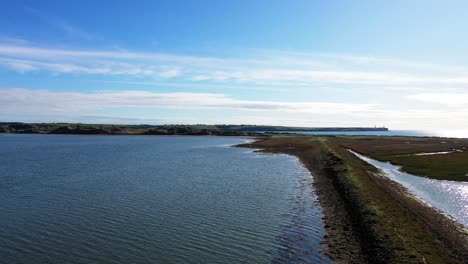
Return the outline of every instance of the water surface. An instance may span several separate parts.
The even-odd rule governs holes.
[[[417,196],[430,205],[435,207],[464,225],[468,228],[468,182],[461,182],[431,179],[417,176],[406,173],[400,171],[400,167],[387,162],[378,161],[367,157],[350,150],[354,154],[363,160],[379,169],[381,169],[387,176],[401,184]]]
[[[272,263],[329,262],[328,258],[318,252],[324,247],[320,242],[324,234],[321,209],[317,203],[311,183],[313,178],[300,164],[295,157],[283,155],[263,156],[244,149],[227,147],[245,140],[237,138],[205,137],[110,136],[22,135],[0,135],[0,262],[7,263]]]
[[[443,137],[464,138],[468,138],[468,130],[449,130],[429,131],[407,130],[390,130],[386,131],[310,131],[306,132],[302,131],[275,131],[281,133],[296,133],[300,134],[321,135],[352,135],[381,136],[404,136],[427,137]]]

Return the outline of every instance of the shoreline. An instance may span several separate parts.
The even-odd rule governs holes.
[[[306,161],[307,154],[303,155],[302,150],[298,150],[295,146],[286,145],[276,146],[270,146],[262,145],[262,142],[269,139],[257,138],[256,141],[237,145],[233,147],[249,148],[256,152],[276,154],[284,154],[294,156],[300,161],[302,166],[308,170],[314,178],[313,183],[319,203],[322,208],[323,215],[324,227],[326,234],[321,241],[327,246],[321,252],[330,257],[333,261],[347,263],[371,263],[364,258],[360,244],[351,228],[352,224],[346,210],[341,202],[341,200],[333,185],[333,182],[321,173],[311,169],[311,164]]]
[[[338,263],[468,263],[468,232],[460,229],[456,222],[419,200],[398,183],[379,174],[377,169],[349,152],[335,137],[312,136],[308,135],[256,136],[192,135],[168,135],[114,134],[115,136],[214,137],[245,139],[249,141],[230,146],[248,148],[255,152],[291,155],[297,157],[302,164],[314,177],[313,185],[323,211],[326,234],[322,241],[328,246],[322,252]],[[89,134],[60,134],[68,136],[94,136]],[[59,135],[57,134],[32,134],[36,135]],[[111,136],[108,134],[97,134],[101,136]],[[6,135],[15,133],[1,133]]]
[[[213,124],[215,125],[197,124],[187,125],[189,124],[155,125],[144,124],[136,125],[112,124],[94,124],[72,123],[33,123],[11,122],[0,122],[0,133],[26,133],[30,134],[34,133],[57,134],[135,134],[158,135],[213,135],[240,136],[244,135],[251,136],[261,136],[262,133],[271,133],[285,131],[374,131],[388,131],[388,128],[366,127],[323,127],[319,128],[307,127],[262,126],[253,125]]]
[[[0,136],[3,135],[32,135],[37,136],[35,135],[44,136],[117,136],[115,137],[124,136],[131,136],[158,137],[210,137],[231,138],[245,138],[254,140],[262,137],[258,136],[240,135],[231,136],[223,135],[159,135],[137,134],[61,134],[39,133],[1,133],[0,131]]]
[[[455,188],[468,183],[464,182],[447,180],[436,180],[417,175],[409,174],[406,172],[401,171],[401,167],[390,163],[374,160],[366,156],[350,150],[348,150],[359,158],[375,167],[379,170],[378,175],[384,177],[400,186],[399,189],[403,189],[407,195],[412,195],[414,199],[420,200],[423,204],[434,209],[448,218],[452,220],[460,226],[462,230],[466,230],[468,233],[468,223],[466,219],[464,219],[462,215],[456,215],[456,212],[460,210],[460,208],[452,209],[450,212],[443,209],[445,203],[449,203],[449,201],[439,202],[430,201],[434,198],[425,195],[426,189],[419,189],[407,181],[401,178],[399,180],[393,173],[394,168],[399,173],[404,174],[405,177],[409,177],[423,181],[431,181],[429,188],[434,184],[440,183],[444,184],[451,184]],[[387,171],[384,166],[387,164],[394,167]],[[455,200],[464,199],[460,197]],[[380,164],[377,163],[384,163]]]
[[[256,141],[236,146],[258,149],[254,151],[295,155],[313,175],[318,198],[324,212],[324,220],[327,233],[324,240],[328,247],[323,251],[336,262],[353,263],[468,263],[467,236],[452,220],[416,199],[395,182],[378,174],[375,168],[342,152],[339,147],[320,137],[295,136],[297,137],[257,138]]]

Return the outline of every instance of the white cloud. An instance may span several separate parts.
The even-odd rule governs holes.
[[[212,58],[188,56],[159,53],[130,52],[123,50],[112,50],[108,51],[96,50],[82,50],[60,49],[52,49],[29,46],[19,46],[4,44],[0,44],[0,54],[7,56],[11,56],[40,59],[55,60],[98,59],[132,60],[135,60],[156,61],[154,60],[186,63],[222,63],[224,60]]]
[[[174,112],[187,111],[187,116],[175,118],[173,122],[224,123],[247,123],[307,126],[353,126],[386,125],[395,128],[432,129],[436,126],[459,129],[466,129],[465,121],[468,117],[468,70],[461,67],[454,67],[396,60],[384,58],[361,57],[342,55],[289,53],[277,52],[250,54],[244,59],[213,58],[160,53],[147,53],[116,50],[103,51],[43,48],[21,44],[11,44],[0,44],[0,66],[26,74],[41,71],[56,74],[104,75],[109,76],[102,82],[117,83],[127,86],[144,85],[179,88],[185,90],[214,89],[218,92],[229,89],[234,94],[240,94],[237,90],[244,89],[242,98],[266,98],[259,90],[268,92],[268,98],[287,98],[289,92],[298,92],[288,98],[292,100],[303,97],[311,98],[309,102],[298,102],[239,99],[233,96],[219,93],[162,93],[130,90],[126,91],[65,92],[11,88],[0,88],[0,118],[10,115],[34,117],[36,121],[46,120],[46,116],[54,113],[70,120],[81,120],[85,116],[98,116],[100,110],[110,114],[116,109],[129,112],[128,120],[138,122],[138,113],[158,112],[162,108],[178,109]],[[218,112],[236,113],[230,116]],[[209,112],[208,116],[195,113]],[[445,107],[434,108],[435,103]],[[279,90],[281,94],[273,94]],[[125,77],[139,77],[134,79]]]
[[[225,94],[207,93],[160,93],[144,91],[97,91],[88,93],[80,92],[67,92],[13,88],[0,88],[0,118],[9,120],[14,115],[16,120],[26,120],[32,122],[57,121],[80,122],[98,122],[101,115],[103,120],[110,123],[137,123],[154,122],[175,123],[240,123],[303,126],[361,126],[386,125],[393,129],[441,129],[466,129],[465,121],[468,120],[468,108],[424,108],[401,109],[391,105],[364,104],[315,101],[297,103],[276,101],[242,100]],[[177,116],[172,114],[154,117],[152,115],[161,113],[161,109],[177,109]],[[102,110],[106,113],[125,112],[125,116],[120,119],[115,115],[102,115]]]
[[[346,113],[371,111],[375,105],[367,104],[352,104],[321,102],[307,102],[301,103],[244,100],[239,100],[223,94],[205,93],[158,93],[143,91],[101,91],[89,93],[73,92],[56,92],[44,90],[33,90],[17,88],[0,88],[0,110],[7,112],[21,112],[54,111],[58,112],[94,110],[106,108],[125,107],[173,108],[184,109],[227,109],[244,110],[267,111],[275,111],[296,113]]]
[[[3,35],[0,35],[0,43],[7,43],[15,45],[24,45],[29,43],[29,41],[25,39],[14,37],[7,36]]]
[[[404,61],[386,58],[363,57],[344,55],[328,55],[276,52],[254,54],[246,54],[244,59],[219,58],[162,53],[131,52],[123,50],[84,50],[43,48],[32,46],[0,44],[0,63],[6,67],[23,72],[28,68],[38,70],[62,74],[75,73],[80,74],[121,75],[135,76],[146,78],[177,78],[181,80],[206,83],[225,83],[260,84],[274,86],[288,84],[292,86],[324,85],[371,86],[401,88],[399,89],[415,87],[427,88],[468,88],[468,70],[462,67],[446,66]]]
[[[6,67],[20,72],[44,70],[61,74],[78,74],[101,75],[123,75],[134,76],[157,77],[165,79],[180,76],[180,71],[176,69],[167,70],[166,67],[158,67],[143,65],[136,65],[125,63],[103,62],[98,63],[95,65],[88,65],[67,63],[45,62],[17,59],[0,58],[0,64]]]
[[[181,88],[193,90],[201,89],[228,90],[246,90],[255,91],[278,92],[287,92],[291,89],[273,87],[269,86],[263,86],[257,85],[253,87],[242,85],[238,85],[224,84],[222,85],[218,83],[214,84],[197,83],[189,82],[179,82],[175,83],[166,81],[167,82],[145,81],[99,81],[103,83],[122,84],[136,86],[153,86],[162,87]],[[291,86],[285,85],[285,87],[291,87]]]
[[[409,95],[408,98],[420,101],[432,103],[436,103],[445,105],[456,106],[463,106],[467,108],[468,108],[468,93],[421,93],[419,94]]]
[[[0,59],[0,64],[2,64],[7,67],[15,70],[22,73],[30,71],[34,71],[39,69],[30,63],[19,61],[3,61],[3,63]]]
[[[161,71],[159,74],[160,77],[167,78],[171,78],[179,76],[181,73],[181,71],[177,69],[173,69],[169,70]]]

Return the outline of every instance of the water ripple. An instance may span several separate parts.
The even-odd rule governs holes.
[[[320,208],[313,193],[312,176],[305,171],[296,158],[284,155],[262,156],[226,146],[240,143],[244,139],[186,137],[182,138],[81,136],[77,137],[19,135],[0,139],[0,202],[0,263],[64,263],[268,263],[286,259],[292,264],[299,261],[318,262],[328,260],[320,253],[323,230]]]

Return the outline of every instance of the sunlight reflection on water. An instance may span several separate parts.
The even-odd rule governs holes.
[[[400,171],[400,167],[386,162],[377,161],[349,150],[351,152],[359,158],[376,167],[382,170],[387,176],[401,184],[414,194],[430,205],[440,210],[458,221],[468,227],[468,182],[460,182],[441,180],[430,179],[406,173]]]
[[[435,132],[435,135],[441,137],[446,137],[463,138],[468,138],[468,130],[441,130]]]

